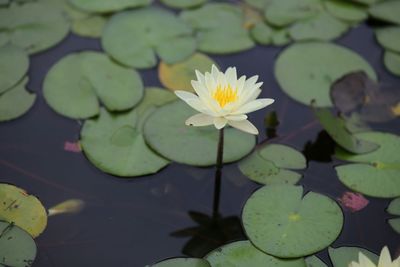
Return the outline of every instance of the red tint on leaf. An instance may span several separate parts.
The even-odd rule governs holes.
[[[369,203],[369,202],[362,194],[350,192],[345,192],[338,200],[342,205],[344,207],[352,212],[356,212],[361,210],[366,207]]]
[[[77,153],[81,152],[81,147],[79,142],[72,142],[66,141],[64,144],[64,150],[70,152]]]

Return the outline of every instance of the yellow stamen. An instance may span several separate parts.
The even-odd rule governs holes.
[[[221,85],[218,85],[215,91],[213,92],[212,97],[219,103],[220,107],[223,107],[228,104],[236,101],[238,97],[237,94],[237,89],[235,90],[229,85],[226,87],[221,87]]]

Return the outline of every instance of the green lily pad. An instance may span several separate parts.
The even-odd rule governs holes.
[[[69,32],[69,24],[67,19],[59,8],[53,5],[48,5],[44,3],[35,2],[19,5],[11,5],[7,8],[0,9],[0,32],[7,32],[7,39],[9,43],[22,48],[30,54],[39,52],[48,49],[61,41]]]
[[[381,46],[382,45],[385,49],[391,50],[391,51],[400,53],[400,27],[397,27],[393,26],[391,27],[387,27],[379,29],[376,30],[375,33],[377,40]]]
[[[292,40],[290,37],[290,36],[289,32],[287,28],[280,28],[274,30],[272,37],[272,44],[276,46],[283,46],[289,44]]]
[[[400,218],[395,218],[397,219],[389,219],[388,221],[389,225],[393,228],[393,230],[399,234],[400,234]]]
[[[272,184],[295,184],[301,179],[302,175],[298,173],[293,171],[280,168],[275,165],[274,162],[267,160],[260,156],[259,152],[257,151],[248,157],[243,160],[239,163],[239,169],[245,176],[254,181],[261,184],[271,185]]]
[[[173,259],[168,259],[161,262],[155,264],[146,266],[147,267],[211,267],[209,263],[206,260],[193,258],[171,258]]]
[[[303,258],[290,260],[286,259],[280,259],[264,253],[256,248],[248,241],[238,241],[221,247],[213,251],[204,257],[210,263],[212,267],[238,267],[261,266],[288,267],[307,267]]]
[[[359,254],[360,252],[366,256],[373,262],[377,264],[378,260],[378,256],[375,254],[365,249],[357,247],[344,247],[334,248],[330,247],[328,251],[329,251],[329,255],[334,267],[339,267],[348,266],[350,262],[356,261],[354,262],[359,262]]]
[[[277,144],[268,144],[260,149],[259,152],[260,156],[266,160],[273,162],[277,167],[282,168],[297,170],[305,169],[307,166],[306,160],[303,154],[295,149],[291,147],[285,145]]]
[[[211,70],[212,65],[217,65],[210,57],[200,53],[195,53],[189,58],[181,62],[174,64],[167,64],[163,62],[160,62],[158,70],[159,79],[164,86],[172,91],[177,90],[183,90],[193,92],[194,90],[191,85],[191,81],[196,79],[195,69],[202,73],[206,72]]]
[[[399,215],[400,217],[400,198],[398,198],[393,200],[392,200],[389,205],[387,209],[387,212],[392,215]]]
[[[337,38],[346,32],[349,28],[347,24],[343,22],[326,12],[319,12],[316,16],[296,22],[289,29],[289,33],[292,39],[296,41],[311,40],[324,40],[322,41],[332,40]]]
[[[273,0],[268,4],[268,8],[265,9],[265,17],[267,21],[273,25],[281,27],[286,26],[294,22],[314,16],[324,9],[320,0]]]
[[[0,199],[2,200],[0,203],[0,219],[16,225],[26,231],[35,238],[43,232],[47,225],[47,213],[41,202],[33,195],[28,195],[24,190],[12,185],[6,184],[0,184]]]
[[[400,54],[398,53],[393,52],[389,51],[386,51],[384,55],[384,63],[386,67],[389,71],[395,75],[400,76]]]
[[[336,0],[332,0],[328,1],[324,1],[324,4],[327,11],[334,16],[339,19],[350,22],[360,22],[365,20],[368,18],[368,14],[366,8],[358,5],[356,5],[350,1]]]
[[[149,118],[144,126],[144,133],[147,143],[156,151],[168,159],[181,163],[197,166],[209,166],[214,165],[216,161],[218,138],[218,131],[213,126],[205,127],[198,127],[186,126],[184,121],[197,112],[182,101],[175,101],[156,110]],[[235,161],[241,159],[251,151],[255,145],[256,141],[255,137],[232,128],[225,129],[224,162],[226,163]]]
[[[367,6],[370,5],[374,4],[382,0],[352,0],[355,2],[360,4],[367,5]]]
[[[305,259],[306,263],[306,266],[309,267],[328,267],[327,264],[326,264],[320,259],[316,256],[310,256]]]
[[[129,109],[136,105],[141,99],[143,95],[143,85],[139,74],[134,70],[125,68],[111,61],[105,54],[91,51],[70,54],[63,58],[51,68],[45,79],[43,89],[44,96],[48,104],[57,112],[65,116],[76,119],[87,118],[97,115],[99,111],[99,98],[103,105],[110,111],[121,111]]]
[[[0,94],[6,91],[17,84],[23,77],[27,73],[29,66],[29,59],[26,53],[21,49],[17,47],[9,45],[5,45],[7,46],[0,47]],[[12,62],[12,64],[9,63]]]
[[[185,21],[195,29],[197,33],[196,35],[198,44],[198,48],[200,51],[214,54],[225,54],[243,51],[251,48],[254,46],[254,42],[250,37],[248,30],[244,28],[245,20],[243,10],[236,5],[227,3],[211,3],[205,5],[198,9],[183,11],[180,16]]]
[[[28,78],[24,78],[24,79],[12,88],[0,95],[0,121],[6,121],[15,119],[25,114],[34,104],[36,99],[36,95],[27,91],[26,91],[25,87],[28,81]]]
[[[385,1],[379,2],[371,6],[369,10],[370,15],[375,18],[384,21],[397,24],[400,24],[400,2],[396,0],[391,0],[389,1]]]
[[[156,54],[164,61],[169,64],[177,63],[189,57],[195,51],[196,47],[195,39],[192,35],[192,29],[172,13],[162,9],[151,7],[119,13],[111,17],[105,27],[102,38],[102,45],[105,51],[109,54],[116,60],[125,65],[138,68],[149,68],[154,67],[157,63]]]
[[[191,8],[195,7],[200,6],[207,2],[209,0],[161,0],[162,3],[167,6],[172,8],[183,9]]]
[[[265,45],[269,45],[272,41],[272,37],[274,30],[267,24],[263,22],[259,22],[254,25],[254,26],[250,31],[252,37],[258,44]]]
[[[33,239],[28,233],[16,226],[7,222],[0,221],[0,265],[16,267],[28,267],[32,265],[35,259],[37,251],[36,245]]]
[[[348,126],[345,119],[341,117],[335,117],[328,108],[320,108],[318,109],[314,109],[314,112],[317,118],[323,127],[336,143],[346,150],[356,154],[361,154],[371,152],[377,149],[380,146],[372,142],[366,141],[359,139],[348,130]]]
[[[341,210],[337,203],[328,197],[312,192],[308,192],[303,198],[303,189],[301,186],[281,185],[274,185],[272,186],[265,186],[257,191],[247,200],[242,213],[242,218],[243,224],[246,234],[252,243],[259,249],[271,255],[284,258],[291,258],[300,257],[311,254],[323,249],[331,244],[339,236],[343,223],[343,215]]]
[[[81,36],[88,37],[96,38],[101,37],[104,27],[107,21],[107,18],[100,16],[92,15],[94,16],[89,16],[85,18],[73,21],[71,30],[74,33]]]
[[[308,42],[304,43],[297,43],[287,48],[280,54],[275,66],[275,75],[282,89],[292,98],[309,106],[314,99],[316,107],[328,107],[332,105],[329,93],[332,83],[347,73],[359,70],[364,70],[373,81],[377,79],[376,75],[372,67],[360,56],[354,52],[346,48],[331,43],[315,42]]]
[[[145,6],[151,4],[152,0],[111,0],[113,1],[107,0],[69,0],[71,4],[82,10],[89,12],[102,13],[106,13],[118,11],[125,9],[138,7]]]
[[[272,0],[245,0],[245,2],[251,6],[261,10],[264,10]]]
[[[83,150],[91,162],[100,169],[107,173],[124,177],[129,177],[138,176],[156,173],[161,169],[168,165],[169,161],[157,155],[146,145],[142,132],[143,123],[157,107],[176,99],[176,97],[167,91],[154,88],[147,88],[144,100],[140,103],[138,107],[127,113],[121,114],[111,114],[101,109],[100,116],[96,119],[86,121],[81,132],[81,143]]]

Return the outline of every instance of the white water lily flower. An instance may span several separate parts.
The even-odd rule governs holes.
[[[382,250],[380,256],[378,265],[376,266],[370,259],[360,252],[359,255],[359,262],[351,262],[348,267],[400,267],[400,257],[399,257],[395,260],[392,262],[390,253],[388,248],[385,246]]]
[[[252,123],[247,120],[247,114],[265,107],[273,103],[275,101],[269,98],[257,99],[261,92],[262,81],[257,83],[258,76],[254,76],[246,80],[246,76],[241,76],[238,80],[237,75],[236,68],[232,67],[228,68],[225,73],[219,71],[214,64],[210,73],[206,72],[204,75],[196,70],[197,80],[192,80],[192,85],[196,93],[195,94],[184,91],[175,91],[176,95],[200,113],[193,116],[187,119],[186,125],[197,126],[203,126],[214,125],[217,129],[221,129],[228,125],[248,133],[254,134],[258,134],[258,130]]]

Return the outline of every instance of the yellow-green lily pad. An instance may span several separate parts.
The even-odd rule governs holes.
[[[174,64],[167,64],[164,62],[160,62],[159,66],[158,71],[159,78],[162,84],[167,88],[173,91],[177,90],[194,91],[191,84],[191,80],[196,80],[195,70],[203,73],[210,70],[212,65],[217,65],[210,57],[200,53],[196,53],[187,59],[181,62]]]
[[[11,44],[22,48],[30,54],[39,52],[47,49],[59,43],[69,32],[69,24],[65,15],[63,14],[61,9],[53,5],[49,5],[45,3],[37,2],[11,5],[7,8],[0,9],[0,33],[6,32],[7,42]]]
[[[101,37],[105,24],[106,24],[107,20],[104,16],[92,15],[82,19],[74,20],[72,23],[72,29],[71,27],[72,32],[76,34],[81,36],[88,37],[96,38]]]
[[[29,234],[17,226],[4,221],[0,221],[0,266],[21,267],[30,267],[33,263],[36,257],[37,249],[35,242]]]
[[[16,225],[26,231],[34,238],[40,235],[46,227],[47,223],[47,213],[41,202],[34,196],[29,194],[24,190],[12,185],[6,184],[0,184],[0,219]]]
[[[386,51],[384,54],[384,63],[386,67],[389,71],[395,75],[400,76],[400,53],[390,52],[392,51]]]
[[[343,214],[341,209],[335,201],[323,195],[312,192],[309,192],[303,196],[304,192],[302,186],[282,185],[272,185],[270,186],[265,186],[255,192],[247,201],[243,209],[242,216],[243,225],[247,236],[252,243],[259,249],[271,255],[283,258],[294,258],[312,254],[323,249],[331,244],[337,238],[341,231],[343,224]]]
[[[190,258],[171,258],[173,259],[168,259],[160,262],[153,265],[148,265],[145,267],[211,267],[209,263],[205,260],[204,259]]]
[[[306,263],[306,266],[309,267],[328,267],[327,264],[326,264],[320,259],[316,256],[310,256],[305,259]]]
[[[179,16],[196,30],[196,36],[198,44],[198,49],[203,52],[215,54],[225,54],[243,51],[251,48],[254,46],[254,42],[250,37],[248,30],[244,28],[245,20],[243,10],[236,5],[227,3],[209,3],[197,9],[183,11]]]
[[[202,5],[208,1],[209,0],[161,0],[162,3],[167,6],[172,8],[181,9],[185,9],[197,7]]]
[[[391,201],[387,209],[387,212],[392,215],[399,216],[400,216],[400,198],[398,198]],[[398,216],[397,218],[393,218],[388,220],[389,225],[393,228],[394,231],[400,234],[400,219]]]
[[[214,126],[202,127],[185,126],[185,121],[197,112],[182,101],[176,101],[159,108],[149,117],[144,126],[144,133],[147,143],[156,151],[163,156],[171,160],[181,163],[197,166],[209,166],[214,165],[216,161],[218,138],[218,131]],[[255,137],[232,128],[225,129],[224,162],[226,163],[236,161],[242,158],[251,152],[256,142]]]
[[[367,9],[365,7],[355,4],[350,1],[338,0],[330,0],[328,1],[324,1],[324,4],[327,11],[331,14],[337,18],[347,22],[360,22],[367,19],[368,17]]]
[[[370,15],[375,18],[383,21],[392,23],[396,24],[400,24],[400,2],[396,0],[390,0],[388,1],[384,1],[378,2],[370,7],[369,12]]]
[[[36,95],[27,91],[25,87],[28,81],[28,78],[24,78],[23,80],[13,87],[7,91],[0,95],[0,121],[6,121],[15,119],[25,114],[34,104],[36,99]]]
[[[48,104],[57,112],[65,116],[76,119],[88,118],[99,114],[99,100],[110,111],[123,111],[131,108],[137,104],[143,97],[143,86],[142,81],[138,73],[134,70],[122,67],[109,59],[108,56],[102,53],[91,51],[70,54],[63,58],[52,67],[46,77],[44,82],[43,91],[44,96]]]
[[[295,149],[289,146],[278,144],[268,144],[260,148],[258,152],[259,152],[260,156],[266,160],[273,162],[277,167],[282,168],[297,170],[305,169],[307,166],[306,160],[303,154]]]
[[[386,27],[375,30],[375,33],[378,43],[386,49],[391,50],[391,51],[400,53],[400,27],[398,26],[393,26],[389,27]]]
[[[256,248],[248,241],[238,241],[223,246],[211,252],[204,258],[210,263],[212,267],[238,267],[263,266],[286,267],[306,267],[306,264],[303,258],[295,259],[281,259],[267,254],[261,251]]]
[[[305,42],[291,45],[280,54],[275,65],[275,74],[280,86],[289,96],[303,104],[310,105],[313,100],[316,107],[326,107],[333,106],[329,95],[331,86],[337,79],[350,72],[361,70],[365,71],[371,79],[376,80],[376,73],[366,60],[354,52],[347,48],[332,43],[316,42]]]
[[[152,0],[111,0],[113,1],[107,0],[69,0],[71,4],[82,10],[89,12],[100,13],[108,13],[130,8],[135,8],[151,4]]]
[[[359,262],[359,253],[363,254],[370,259],[373,263],[377,264],[378,260],[378,256],[375,254],[365,249],[357,247],[345,247],[333,248],[331,247],[328,249],[330,258],[333,264],[333,267],[340,267],[347,266],[352,262]]]
[[[179,62],[187,58],[192,55],[196,48],[196,43],[194,38],[192,29],[179,18],[169,11],[159,8],[151,7],[141,9],[126,11],[112,16],[105,27],[102,38],[102,45],[105,51],[113,57],[117,61],[125,65],[137,68],[150,68],[156,66],[157,62],[157,56],[167,63],[171,64]]]
[[[20,48],[11,45],[7,45],[0,48],[0,94],[1,94],[16,85],[24,76],[27,72],[29,67],[29,59],[25,51]]]

